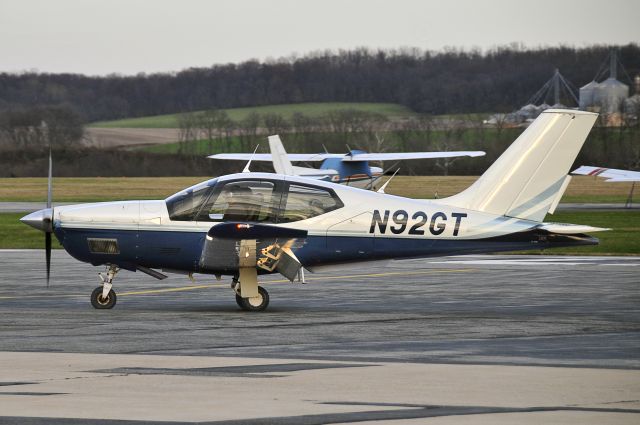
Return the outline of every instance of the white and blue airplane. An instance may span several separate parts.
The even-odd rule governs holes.
[[[275,172],[283,175],[296,176],[332,182],[360,188],[369,189],[373,188],[378,179],[385,175],[382,168],[368,165],[372,161],[397,161],[415,159],[430,159],[464,157],[477,157],[486,155],[484,151],[457,151],[421,152],[369,153],[365,151],[351,149],[345,154],[320,153],[304,154],[291,154],[287,153],[278,134],[267,137],[271,154],[225,153],[211,155],[207,158],[222,160],[261,161],[272,162]],[[321,162],[320,168],[301,167],[292,165],[292,162]]]
[[[579,225],[543,222],[548,213],[553,213],[571,177],[567,175],[598,114],[573,110],[547,110],[539,116],[472,186],[452,197],[434,200],[411,199],[295,176],[265,173],[240,173],[218,177],[188,188],[164,200],[111,202],[45,208],[23,217],[23,222],[46,232],[46,254],[48,275],[52,232],[66,251],[78,260],[106,268],[101,284],[91,295],[92,306],[101,309],[112,308],[117,301],[112,282],[119,270],[140,271],[162,280],[170,272],[229,275],[238,305],[248,311],[263,311],[269,303],[268,292],[258,284],[258,275],[280,273],[292,281],[303,278],[304,268],[314,273],[333,266],[362,262],[598,244],[598,240],[585,233],[608,229]]]

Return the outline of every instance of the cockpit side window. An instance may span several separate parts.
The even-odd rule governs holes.
[[[166,203],[169,214],[171,220],[178,221],[190,221],[194,220],[196,215],[205,201],[209,196],[213,189],[213,188],[210,182],[206,182],[186,189],[167,198]]]
[[[276,186],[274,182],[263,180],[245,180],[227,182],[223,187],[212,194],[199,213],[197,221],[238,221],[261,222],[275,222],[277,207],[280,200],[279,192],[275,190]]]
[[[285,223],[303,220],[318,216],[340,208],[344,206],[335,193],[331,190],[319,187],[294,184],[290,184],[287,191],[286,200],[280,214],[279,222]]]

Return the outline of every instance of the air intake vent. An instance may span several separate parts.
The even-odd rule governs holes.
[[[108,254],[118,254],[120,253],[117,241],[117,239],[93,238],[87,238],[89,249],[91,253]]]
[[[160,247],[159,249],[159,253],[163,255],[176,255],[180,252],[180,248],[176,247]]]

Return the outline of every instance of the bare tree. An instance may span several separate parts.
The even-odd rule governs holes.
[[[240,121],[238,129],[239,129],[242,148],[244,150],[248,149],[247,146],[250,146],[257,139],[258,129],[260,124],[261,118],[260,114],[256,112],[250,112],[245,118]]]
[[[197,115],[192,113],[182,113],[178,115],[179,137],[179,153],[184,154],[196,154],[196,145],[195,141],[199,140],[201,131],[200,129]]]
[[[70,108],[65,106],[49,106],[7,111],[0,115],[0,139],[6,149],[20,149],[25,150],[46,148],[50,146],[55,149],[64,149],[78,145],[84,133],[84,127],[79,115]]]
[[[269,135],[278,134],[284,133],[289,127],[288,123],[284,117],[280,114],[274,113],[269,113],[264,115],[263,119]]]

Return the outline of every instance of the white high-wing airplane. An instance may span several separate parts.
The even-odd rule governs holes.
[[[607,168],[591,166],[582,166],[572,172],[572,174],[583,175],[596,176],[604,178],[606,182],[636,182],[640,181],[640,172],[627,170]]]
[[[298,176],[343,184],[356,187],[370,189],[383,174],[383,168],[369,166],[368,161],[395,161],[413,159],[430,159],[459,157],[463,156],[476,157],[485,155],[484,151],[415,152],[397,153],[369,153],[359,150],[352,150],[346,154],[321,153],[317,154],[288,154],[285,149],[278,134],[268,137],[271,154],[258,154],[228,153],[211,155],[207,158],[223,160],[266,161],[272,162],[276,173],[291,176]],[[322,161],[319,169],[304,167],[293,166],[291,162],[315,162]]]
[[[107,265],[101,284],[91,295],[92,306],[101,309],[111,308],[117,303],[112,281],[119,270],[140,271],[160,279],[168,277],[162,272],[201,273],[232,276],[232,287],[239,307],[251,311],[263,311],[270,301],[267,291],[257,283],[259,274],[280,273],[292,281],[303,276],[303,267],[315,273],[340,264],[361,262],[597,244],[598,240],[584,233],[607,230],[590,226],[542,222],[547,214],[553,213],[570,179],[567,175],[598,114],[573,110],[547,110],[540,115],[473,185],[455,196],[436,200],[411,199],[295,176],[265,173],[242,173],[218,177],[186,189],[164,200],[97,203],[46,208],[23,217],[23,222],[45,232],[47,267],[48,275],[52,232],[67,252],[79,260],[96,265]]]

